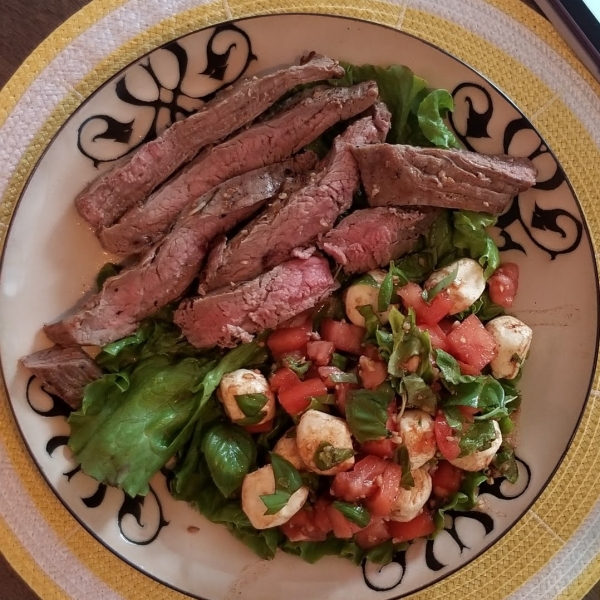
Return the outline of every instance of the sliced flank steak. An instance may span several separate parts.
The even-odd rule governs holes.
[[[489,156],[460,150],[449,150],[433,148],[422,148],[400,145],[379,144],[355,150],[355,155],[360,166],[361,178],[371,206],[427,206],[478,211],[499,214],[505,210],[513,197],[535,185],[537,170],[531,161],[525,158],[496,155]]]
[[[353,195],[359,184],[357,165],[352,153],[353,147],[385,140],[390,123],[390,114],[383,106],[378,104],[374,115],[360,119],[348,127],[346,131],[335,140],[333,149],[326,158],[324,167],[315,180],[288,197],[277,199],[226,245],[221,243],[212,251],[201,279],[200,293],[253,278],[297,254],[297,249],[302,249],[315,243],[319,237],[332,228],[337,218],[351,206]]]
[[[40,379],[43,387],[49,393],[54,394],[61,398],[75,410],[80,407],[86,385],[102,377],[102,372],[93,359],[80,348],[74,347],[66,348],[59,346],[52,347],[26,356],[21,359],[21,363]]]
[[[288,176],[312,168],[317,160],[313,153],[305,153],[293,159],[254,171],[233,179],[206,194],[180,220],[175,228],[156,246],[146,253],[136,265],[107,280],[102,289],[73,314],[57,323],[45,326],[45,332],[51,340],[64,345],[102,345],[133,333],[141,320],[182,295],[191,284],[203,262],[212,239],[253,214],[270,198],[278,192]]]
[[[377,207],[356,211],[345,218],[333,229],[326,233],[318,244],[320,248],[337,262],[347,274],[363,272],[387,265],[391,261],[414,250],[420,235],[425,234],[441,212],[436,209],[405,209],[390,207]]]
[[[330,88],[316,87],[312,93],[290,109],[277,114],[273,119],[256,124],[223,143],[204,152],[184,169],[180,174],[153,194],[145,204],[133,208],[123,216],[119,222],[100,233],[100,239],[105,249],[118,254],[128,255],[141,252],[159,240],[186,206],[208,190],[234,176],[284,160],[307,145],[327,129],[339,121],[345,120],[365,110],[376,101],[378,90],[375,82],[367,82],[352,87],[344,88]]]
[[[242,341],[250,341],[254,334],[273,327],[314,306],[335,291],[340,286],[332,277],[326,258],[315,256],[305,259],[291,259],[257,278],[233,287],[222,288],[202,297],[185,300],[175,313],[174,319],[190,343],[199,348],[207,348],[215,346],[230,347]]]
[[[315,55],[304,64],[287,68],[259,78],[255,77],[237,82],[219,93],[199,111],[188,118],[174,123],[155,140],[149,142],[114,165],[112,169],[102,174],[81,192],[75,202],[79,213],[97,231],[114,223],[131,207],[141,202],[155,189],[169,178],[176,170],[195,156],[202,147],[220,140],[253,120],[286,93],[297,85],[341,77],[345,72],[337,62],[323,56]]]

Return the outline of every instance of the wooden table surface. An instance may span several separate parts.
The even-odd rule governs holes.
[[[0,0],[0,9],[2,13],[0,20],[0,89],[24,60],[47,35],[78,10],[87,4],[90,0]],[[38,596],[31,591],[12,569],[0,553],[0,600],[39,600]],[[600,582],[589,596],[584,600],[600,600]],[[535,8],[535,4],[528,0],[521,0]],[[92,599],[76,599],[80,600],[94,600]]]

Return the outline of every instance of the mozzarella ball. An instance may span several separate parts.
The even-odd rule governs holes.
[[[286,433],[278,440],[273,449],[273,452],[290,462],[294,467],[300,471],[302,470],[306,470],[306,466],[303,461],[299,453],[295,437],[288,437]]]
[[[285,523],[300,510],[306,501],[309,493],[308,487],[303,486],[293,493],[284,507],[274,515],[265,515],[267,508],[261,498],[262,495],[269,495],[275,493],[275,480],[273,468],[270,464],[245,476],[241,491],[242,509],[256,529],[265,529],[279,526]]]
[[[421,410],[405,410],[399,421],[399,431],[401,439],[408,451],[410,461],[411,469],[417,469],[433,458],[437,449],[434,430],[434,420],[429,414]]]
[[[445,289],[451,301],[451,306],[449,314],[455,314],[467,309],[481,296],[485,289],[485,283],[484,270],[478,262],[469,258],[462,258],[433,273],[427,280],[423,286],[427,289],[431,289],[436,285],[445,277],[457,270],[456,279]]]
[[[366,273],[372,277],[377,285],[371,285],[367,283],[359,283],[352,285],[346,290],[344,299],[345,305],[345,311],[348,318],[353,324],[363,327],[365,326],[365,320],[358,310],[360,306],[371,305],[375,313],[380,316],[381,321],[386,323],[388,311],[384,313],[378,313],[378,299],[380,286],[387,273],[382,270],[375,270]]]
[[[392,510],[388,518],[395,521],[407,522],[419,515],[430,496],[432,491],[432,479],[428,472],[424,469],[416,469],[411,472],[414,482],[414,486],[409,489],[400,487],[400,492]]]
[[[343,419],[312,409],[303,414],[297,426],[296,435],[296,442],[299,454],[308,469],[321,475],[331,475],[351,469],[355,462],[353,456],[327,470],[320,470],[316,465],[314,459],[316,451],[322,443],[326,443],[338,449],[352,449],[352,438],[348,425]]]
[[[494,456],[500,447],[502,440],[502,436],[499,425],[496,421],[492,420],[495,433],[495,437],[491,444],[490,448],[462,457],[451,460],[448,462],[461,469],[473,472],[482,470],[488,467]]]
[[[235,422],[246,418],[239,406],[235,397],[238,395],[249,394],[264,394],[267,398],[267,402],[261,410],[266,413],[260,423],[263,423],[274,418],[276,405],[274,395],[270,388],[267,380],[262,374],[246,369],[239,369],[223,376],[217,391],[217,396],[223,404],[225,411],[231,420]]]
[[[497,355],[490,363],[493,375],[497,378],[514,379],[519,372],[522,363],[525,359],[529,350],[532,339],[532,329],[515,317],[509,316],[499,316],[487,323],[484,328],[492,335],[497,347]]]

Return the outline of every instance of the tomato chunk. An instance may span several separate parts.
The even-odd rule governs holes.
[[[389,521],[388,526],[394,542],[404,542],[431,535],[435,530],[435,525],[432,513],[426,509],[423,509],[423,512],[410,521],[406,522]]]
[[[402,474],[402,468],[397,464],[389,461],[381,478],[381,483],[369,497],[365,500],[365,504],[373,516],[387,516],[392,510],[400,492],[400,485]]]
[[[375,456],[367,456],[357,462],[352,470],[336,474],[331,487],[331,491],[334,496],[348,502],[354,502],[367,497],[373,493],[377,487],[376,479],[380,476],[382,476],[386,469],[388,462]]]
[[[326,512],[326,508],[330,503],[323,500],[319,499],[314,506],[310,506],[306,505],[289,520],[281,526],[282,533],[292,541],[324,541],[332,527],[331,523]]]
[[[398,289],[398,294],[401,298],[403,303],[406,308],[412,308],[415,312],[417,323],[421,323],[429,325],[435,325],[442,319],[448,315],[451,307],[451,300],[446,292],[442,292],[436,295],[430,303],[425,302],[422,296],[423,290],[419,285],[413,282],[409,282],[408,284]]]
[[[421,324],[419,327],[422,330],[428,332],[431,342],[433,348],[442,350],[448,353],[449,347],[446,334],[444,332],[438,324],[432,325]]]
[[[506,308],[512,307],[518,290],[519,276],[519,267],[514,263],[505,263],[498,268],[488,280],[489,292],[491,300],[495,303]]]
[[[385,381],[387,377],[387,365],[380,361],[371,359],[364,355],[359,358],[359,374],[363,387],[367,389],[375,389]]]
[[[458,436],[456,436],[454,431],[446,421],[443,411],[439,410],[436,416],[434,428],[436,442],[439,450],[447,460],[453,460],[458,457],[461,451],[460,449]]]
[[[328,517],[332,525],[334,537],[341,539],[350,539],[356,532],[360,531],[361,527],[347,519],[342,513],[332,505],[327,506],[326,511]]]
[[[321,335],[323,339],[334,343],[336,349],[345,352],[353,354],[361,354],[363,350],[363,340],[366,333],[366,329],[350,323],[345,323],[329,319],[324,319],[321,325]]]
[[[300,379],[292,370],[287,367],[282,367],[275,372],[270,378],[270,387],[276,393],[287,387],[292,387],[300,383]]]
[[[358,387],[354,384],[345,383],[335,384],[336,405],[339,412],[345,417],[346,411],[346,404],[351,390]]]
[[[373,440],[365,442],[361,445],[361,452],[368,455],[373,455],[381,458],[388,459],[392,457],[397,447],[397,442],[392,438],[384,438],[377,440]],[[388,410],[388,418],[386,424],[387,429],[391,431],[397,431],[397,421],[395,420],[397,409],[396,401],[390,403]]]
[[[304,350],[309,339],[310,329],[306,326],[299,326],[279,329],[272,332],[267,340],[267,346],[277,358],[287,353]]]
[[[473,314],[467,318],[447,336],[450,352],[455,358],[479,370],[488,364],[496,355],[496,344],[491,334],[486,331],[483,325],[477,316]]]
[[[482,371],[468,364],[461,361],[457,361],[460,371],[462,375],[471,376],[480,376]]]
[[[391,538],[391,536],[386,520],[376,518],[372,518],[370,523],[363,529],[355,534],[354,539],[361,548],[368,549],[376,546]]]
[[[273,418],[271,420],[261,423],[254,425],[249,425],[243,427],[249,433],[260,433],[267,432],[271,430],[273,426]]]
[[[310,360],[314,362],[317,366],[324,366],[329,364],[332,355],[335,349],[333,342],[321,340],[319,341],[310,341],[307,345],[307,353]]]
[[[455,493],[459,491],[463,476],[463,471],[457,467],[442,459],[438,464],[432,475],[433,494],[441,499],[448,499]]]
[[[329,366],[320,366],[318,370],[319,375],[326,386],[331,389],[335,389],[337,384],[333,382],[330,376],[334,374],[340,374],[344,372],[337,367]]]
[[[278,397],[280,403],[285,410],[290,414],[296,414],[304,410],[309,406],[311,397],[323,396],[327,394],[327,388],[320,378],[311,378],[304,381],[300,382],[294,386],[284,388],[279,392]]]

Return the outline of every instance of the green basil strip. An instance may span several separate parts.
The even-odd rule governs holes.
[[[471,424],[462,435],[460,439],[459,446],[461,451],[459,457],[463,457],[489,448],[496,436],[496,432],[492,421],[482,421]]]
[[[338,353],[333,353],[332,357],[330,362],[331,366],[334,366],[343,371],[346,369],[348,363],[348,359],[342,355]]]
[[[260,411],[259,413],[253,416],[247,417],[234,421],[236,425],[243,426],[250,426],[259,424],[266,417],[267,413],[266,411]]]
[[[392,270],[390,269],[387,274],[383,280],[379,289],[378,298],[378,312],[385,312],[388,308],[391,302],[394,289],[394,284]]]
[[[504,477],[511,483],[516,483],[519,477],[518,468],[513,449],[508,442],[503,441],[503,442],[499,450],[495,456],[492,462],[493,467]]]
[[[375,390],[351,390],[346,405],[346,414],[347,422],[351,432],[359,443],[385,438],[391,435],[386,425],[388,416],[387,409],[395,394],[393,388],[385,382]]]
[[[253,394],[240,394],[234,396],[236,402],[242,413],[247,417],[254,417],[260,414],[262,410],[268,401],[268,397],[262,393],[257,393]]]
[[[303,358],[299,358],[293,355],[289,355],[283,358],[283,364],[290,369],[300,376],[305,374],[308,370],[312,363]]]
[[[290,494],[295,493],[302,485],[302,479],[298,470],[288,461],[276,453],[271,452],[270,457],[275,479],[276,490],[288,492]]]
[[[354,456],[355,452],[352,448],[337,448],[327,442],[322,442],[318,447],[314,454],[313,460],[318,469],[322,471],[326,471]]]
[[[429,303],[440,293],[447,289],[456,279],[458,271],[458,265],[453,271],[444,277],[434,286],[430,289],[424,289],[422,295],[425,302]]]
[[[370,518],[370,514],[368,510],[362,506],[339,501],[334,501],[332,506],[346,517],[350,521],[364,528],[369,524]]]
[[[410,459],[408,450],[406,446],[403,444],[397,448],[394,453],[393,459],[402,469],[401,485],[405,490],[414,487],[415,483],[411,471]]]
[[[276,514],[286,506],[291,496],[288,492],[277,490],[274,494],[262,495],[260,497],[266,508],[265,515],[272,515]]]
[[[348,373],[343,372],[339,373],[330,373],[329,377],[333,383],[344,383],[357,384],[358,380],[356,373]]]

